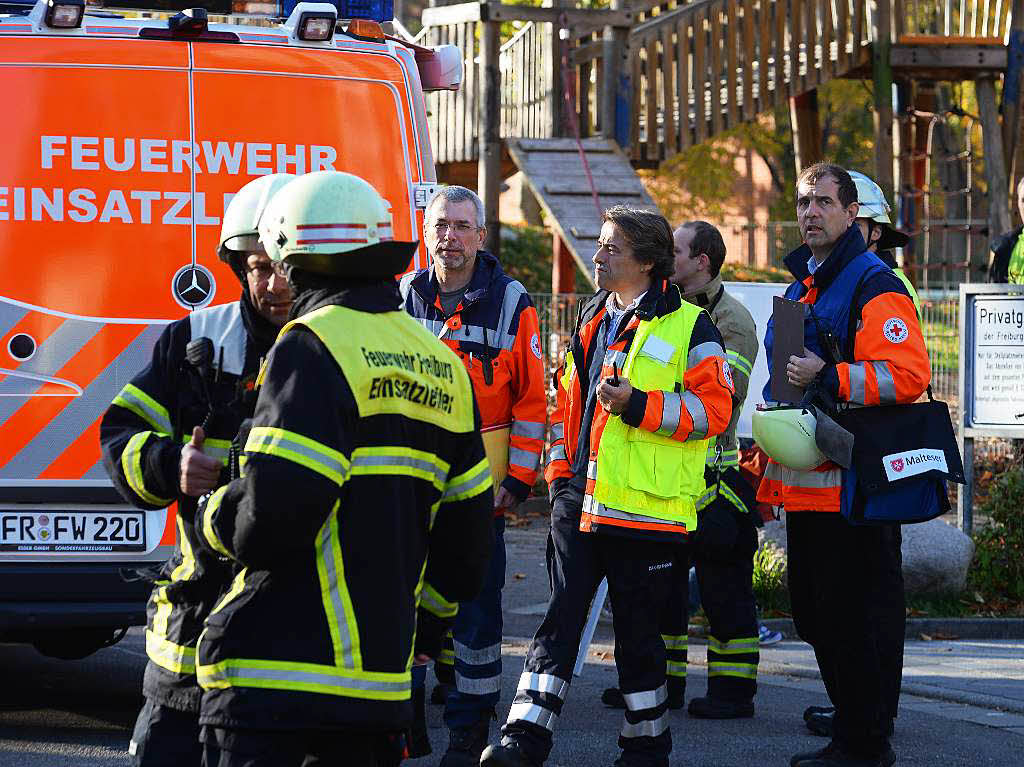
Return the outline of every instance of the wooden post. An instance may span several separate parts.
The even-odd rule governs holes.
[[[1004,151],[996,101],[994,80],[990,77],[976,79],[976,89],[982,126],[985,174],[988,187],[989,223],[989,240],[993,239],[1012,228],[1009,206],[1009,192]],[[984,266],[987,267],[988,252],[979,254],[979,260],[984,258]],[[975,265],[972,264],[971,274],[976,274]]]
[[[893,116],[892,93],[893,78],[890,60],[892,12],[891,0],[881,0],[876,6],[876,32],[875,41],[872,47],[872,62],[874,86],[874,118],[876,166],[874,179],[888,199],[892,199],[894,191],[893,162]]]
[[[567,119],[567,109],[564,101],[565,89],[565,83],[563,78],[562,61],[563,54],[568,48],[568,41],[562,39],[560,22],[551,23],[551,49],[550,70],[549,74],[552,88],[550,95],[551,123],[553,127],[553,136],[558,137],[572,136]],[[567,6],[566,0],[545,0],[543,6],[558,9]],[[572,28],[566,27],[567,31]]]
[[[601,95],[600,132],[603,137],[615,139],[620,146],[628,151],[630,144],[630,136],[631,72],[627,59],[628,28],[621,28],[606,26],[603,33],[603,91]],[[611,10],[626,10],[629,6],[628,0],[611,0]]]
[[[552,232],[553,249],[552,272],[552,294],[569,293],[574,293],[576,289],[575,279],[576,265],[568,246],[557,232]]]
[[[480,53],[482,64],[482,97],[479,101],[478,123],[479,127],[478,192],[483,200],[487,233],[485,246],[495,257],[500,257],[500,236],[499,199],[501,180],[500,91],[499,51],[500,47],[499,22],[488,20],[481,23]]]
[[[822,160],[822,134],[820,124],[817,89],[813,89],[790,98],[790,109],[797,176],[805,168]]]

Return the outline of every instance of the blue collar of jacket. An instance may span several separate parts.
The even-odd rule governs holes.
[[[464,308],[485,298],[491,290],[491,285],[505,275],[498,259],[487,251],[481,250],[476,253],[476,260],[473,273],[466,289],[465,297],[462,303]],[[411,282],[411,286],[428,306],[435,306],[438,292],[438,283],[435,276],[435,268],[433,264],[428,269],[416,275]]]
[[[813,276],[813,284],[820,292],[826,289],[852,259],[866,251],[867,247],[857,225],[852,223],[845,233],[841,236],[824,262],[820,264]],[[802,245],[787,256],[783,262],[797,280],[802,283],[810,276],[807,264],[812,255],[810,248],[806,245]]]

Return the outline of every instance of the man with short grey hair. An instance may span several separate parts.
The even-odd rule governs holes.
[[[504,582],[504,511],[515,507],[528,496],[539,471],[546,426],[544,371],[537,315],[524,286],[504,273],[496,257],[482,249],[486,235],[482,200],[472,191],[459,185],[442,188],[429,203],[424,217],[424,239],[433,264],[430,268],[405,277],[400,285],[406,309],[459,355],[469,372],[481,414],[483,438],[495,484],[495,544],[488,579],[478,599],[460,605],[451,644],[445,647],[454,664],[454,674],[449,677],[442,662],[434,666],[440,681],[454,681],[443,696],[450,743],[441,767],[476,767],[499,697],[501,677],[501,592]],[[417,728],[411,740],[410,756],[429,754],[430,747],[425,728]],[[422,715],[424,670],[414,673],[414,702]]]

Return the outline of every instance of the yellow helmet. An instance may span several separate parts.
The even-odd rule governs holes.
[[[815,415],[810,410],[797,406],[795,407],[757,408],[752,415],[752,431],[755,442],[776,462],[791,469],[805,471],[815,468],[825,462],[827,458],[818,447],[815,439],[816,423]]]
[[[357,176],[339,171],[319,171],[298,177],[284,186],[271,200],[259,222],[259,236],[270,259],[319,274],[346,277],[391,277],[405,270],[419,243],[393,241],[391,208],[371,184]]]

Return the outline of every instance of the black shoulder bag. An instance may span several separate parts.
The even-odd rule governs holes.
[[[844,468],[841,495],[841,513],[851,524],[907,524],[927,521],[950,511],[947,482],[964,483],[964,467],[946,402],[934,399],[929,384],[927,401],[908,404],[855,407],[839,404],[835,420],[854,436],[851,466]],[[864,277],[854,290],[844,357],[852,362],[856,325],[859,318],[858,300]]]

